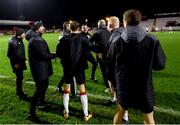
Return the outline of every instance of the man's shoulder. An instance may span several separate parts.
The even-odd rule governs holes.
[[[157,37],[155,35],[151,34],[147,34],[146,37],[152,39],[154,41],[158,41]]]
[[[14,37],[13,37],[9,40],[9,44],[12,45],[18,45],[18,40]]]

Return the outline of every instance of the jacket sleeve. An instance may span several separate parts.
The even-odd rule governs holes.
[[[153,70],[161,70],[165,68],[166,58],[165,54],[161,46],[159,40],[155,46],[154,54],[153,61],[153,68],[152,66]]]
[[[99,39],[99,33],[97,32],[95,33],[90,37],[89,42],[89,50],[94,52],[97,53],[98,52],[98,48],[95,44],[95,41],[96,43]]]
[[[37,60],[43,61],[47,61],[52,59],[55,57],[51,54],[50,54],[48,46],[46,43],[39,40],[37,40],[32,43],[33,49],[34,50],[36,54]]]
[[[95,33],[90,37],[89,41],[92,43],[93,43],[98,40],[98,33],[97,32]]]
[[[57,57],[62,58],[63,50],[65,49],[65,45],[64,44],[63,46],[64,42],[62,37],[59,41],[59,42],[56,47],[56,53]]]
[[[15,64],[18,64],[19,63],[19,59],[17,55],[17,48],[18,50],[17,45],[13,44],[14,43],[9,43],[8,48],[7,55],[11,61],[12,62]]]
[[[111,44],[107,54],[107,74],[108,80],[112,83],[114,88],[116,87],[115,80],[115,67],[116,63],[117,49],[116,42],[115,42]]]

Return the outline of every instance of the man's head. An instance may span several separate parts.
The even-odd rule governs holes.
[[[98,21],[98,28],[105,27],[106,27],[106,21],[103,19],[102,19]]]
[[[64,22],[63,25],[63,29],[66,30],[70,30],[70,24],[68,22]]]
[[[29,25],[30,28],[33,28],[34,26],[34,21],[30,21],[28,25]]]
[[[81,31],[85,33],[89,32],[88,31],[88,26],[85,24],[81,26]]]
[[[21,28],[15,27],[14,28],[15,34],[17,38],[24,39],[25,37],[25,30]]]
[[[70,23],[70,28],[72,32],[77,31],[79,30],[79,26],[80,24],[76,21],[72,21],[72,23]]]
[[[120,23],[119,18],[115,16],[111,16],[108,20],[108,28],[109,30],[113,30],[119,28]]]
[[[124,27],[129,26],[134,26],[139,24],[141,20],[141,15],[140,11],[139,11],[135,9],[130,9],[132,10],[127,10],[125,13],[124,11],[123,18]]]
[[[44,27],[42,22],[35,22],[33,29],[35,31],[38,33],[43,34],[45,31],[45,27]]]

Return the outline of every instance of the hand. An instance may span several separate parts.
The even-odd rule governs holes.
[[[55,53],[51,53],[52,57],[52,59],[56,58],[56,54]]]
[[[20,68],[20,65],[19,64],[15,64],[15,68],[18,69]]]
[[[101,53],[96,53],[96,55],[99,59],[103,59],[103,54]]]

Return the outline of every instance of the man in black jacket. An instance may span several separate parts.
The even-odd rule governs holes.
[[[29,21],[29,26],[30,28],[26,33],[25,39],[28,41],[30,40],[31,37],[32,39],[33,35],[36,36],[36,32],[33,30],[34,24],[35,23],[31,21],[30,23]]]
[[[35,82],[35,92],[32,98],[31,103],[30,110],[28,116],[29,119],[34,120],[37,118],[35,113],[35,109],[38,101],[40,101],[40,105],[39,108],[45,108],[45,102],[44,100],[46,91],[48,87],[49,82],[48,78],[53,74],[52,64],[51,59],[55,58],[55,54],[51,54],[47,43],[42,37],[43,32],[44,34],[45,29],[42,23],[40,22],[36,22],[33,28],[33,32],[34,30],[36,34],[33,35],[29,42],[28,46],[28,50],[29,62],[32,75]]]
[[[75,77],[76,81],[80,88],[80,99],[81,101],[84,114],[84,120],[87,121],[91,118],[92,118],[92,115],[88,113],[88,100],[85,87],[85,69],[89,68],[88,67],[86,57],[86,52],[88,48],[88,41],[86,41],[87,39],[79,34],[79,23],[75,21],[73,21],[70,25],[71,30],[71,34],[63,37],[60,41],[58,54],[57,55],[61,58],[61,62],[63,67],[64,75],[64,80],[66,84],[65,83],[63,98],[64,110],[63,115],[64,113],[64,118],[67,119],[69,118],[69,99],[70,87],[73,82],[73,77]]]
[[[166,60],[165,55],[158,39],[154,36],[146,33],[139,25],[141,18],[141,13],[137,10],[129,10],[124,13],[123,18],[125,29],[122,33],[120,38],[116,41],[111,44],[109,51],[107,55],[109,63],[108,69],[113,68],[109,65],[115,65],[115,77],[117,89],[117,97],[119,105],[117,107],[117,111],[114,117],[114,124],[121,124],[122,122],[122,117],[124,113],[128,108],[132,108],[141,110],[144,114],[144,120],[145,124],[154,124],[153,110],[154,102],[153,88],[152,77],[152,70],[160,70],[165,68],[165,64]],[[110,75],[112,74],[108,74],[108,76]]]
[[[96,70],[97,66],[98,65],[96,60],[90,51],[88,50],[86,54],[87,55],[87,59],[92,65],[91,75],[90,80],[95,81],[93,82],[97,81],[95,75]],[[88,41],[90,40],[88,39],[92,36],[91,35],[88,31],[88,26],[84,24],[84,25],[81,26],[81,35],[85,37],[87,40]]]
[[[99,20],[98,23],[98,30],[93,34],[89,40],[90,41],[93,43],[95,43],[96,50],[96,54],[97,60],[99,63],[103,78],[104,82],[106,86],[105,92],[109,92],[110,91],[107,79],[107,73],[106,56],[108,49],[108,41],[110,36],[110,32],[107,29],[105,20]]]
[[[110,18],[109,16],[108,23],[108,28],[111,33],[109,40],[108,46],[112,45],[110,44],[112,43],[118,39],[120,38],[122,31],[123,33],[124,28],[122,27],[120,27],[120,22],[119,18],[115,16],[111,16]],[[118,101],[117,100],[116,95],[116,88],[115,73],[115,65],[111,65],[110,63],[109,67],[111,67],[108,72],[109,72],[108,81],[110,88],[112,96],[112,97],[111,101],[114,102]],[[125,113],[123,117],[123,123],[128,123],[128,111],[125,111]]]
[[[23,75],[23,71],[27,69],[25,61],[26,61],[25,52],[24,43],[23,45],[23,40],[25,37],[25,30],[21,28],[15,27],[15,36],[13,36],[9,42],[8,46],[8,50],[7,55],[9,57],[10,61],[13,71],[16,75],[16,95],[18,95],[20,99],[27,99],[27,94],[24,94],[22,87]]]

